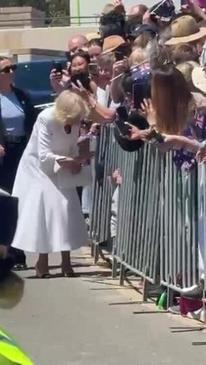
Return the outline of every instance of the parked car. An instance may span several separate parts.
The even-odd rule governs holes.
[[[29,62],[19,63],[16,71],[14,79],[16,87],[18,87],[28,92],[31,97],[33,104],[36,105],[44,104],[52,102],[54,99],[54,95],[50,85],[49,75],[51,70],[53,66],[53,62],[56,61],[62,62],[63,65],[67,64],[65,59],[56,58],[53,60],[33,60]]]

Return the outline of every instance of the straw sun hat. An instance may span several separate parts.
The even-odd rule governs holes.
[[[206,71],[205,67],[202,67],[198,66],[200,67],[195,67],[192,72],[192,81],[194,85],[197,89],[201,91],[205,94],[206,94]]]
[[[96,32],[91,32],[93,33],[88,33],[87,32],[86,37],[89,42],[93,40],[100,39],[101,38],[100,34]]]
[[[104,39],[103,48],[103,53],[101,54],[106,54],[111,52],[115,50],[119,47],[121,46],[125,46],[126,44],[125,40],[121,37],[117,35],[114,35],[107,37]]]
[[[171,27],[171,39],[168,40],[165,44],[169,46],[178,45],[176,44],[184,43],[188,43],[196,41],[205,37],[206,37],[206,27],[199,27],[198,23],[196,22],[194,18],[188,15],[186,15],[179,18],[178,18],[172,22]]]

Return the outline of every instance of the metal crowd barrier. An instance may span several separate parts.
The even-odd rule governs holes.
[[[49,102],[51,103],[47,103],[36,105],[35,104],[34,108],[40,111],[42,111],[47,108],[53,106],[54,106],[54,102]]]
[[[117,224],[117,235],[113,245],[113,273],[116,274],[118,264],[120,264],[120,283],[123,284],[126,269],[141,276],[147,282],[162,284],[170,289],[178,290],[182,287],[188,287],[198,282],[198,188],[197,169],[187,173],[177,169],[173,161],[173,152],[163,153],[153,146],[148,144],[138,151],[132,153],[123,151],[116,142],[113,135],[113,126],[104,126],[99,139],[96,164],[97,175],[94,185],[93,208],[91,220],[91,236],[93,243],[95,260],[98,260],[98,248],[101,243],[110,241],[110,229],[111,207],[113,188],[108,178],[116,168],[120,168],[124,180],[120,187]],[[204,186],[204,208],[206,213],[206,180]]]

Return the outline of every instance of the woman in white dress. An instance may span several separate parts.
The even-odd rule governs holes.
[[[65,276],[73,276],[73,272],[70,260],[70,251],[79,248],[87,243],[87,234],[78,196],[75,187],[71,187],[68,180],[68,187],[62,184],[61,177],[69,172],[68,176],[72,176],[81,172],[82,164],[92,156],[84,156],[84,158],[80,158],[77,143],[79,135],[80,121],[86,117],[89,111],[82,98],[76,94],[70,91],[63,91],[56,100],[55,106],[47,109],[40,113],[35,124],[31,137],[20,162],[17,173],[13,190],[13,196],[19,197],[19,217],[16,231],[12,246],[28,252],[39,253],[39,258],[36,265],[36,270],[37,276],[41,278],[49,276],[48,253],[55,252],[62,252],[62,274]]]

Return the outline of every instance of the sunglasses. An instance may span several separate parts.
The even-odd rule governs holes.
[[[1,71],[0,69],[0,73],[5,73],[9,74],[11,71],[15,71],[17,69],[17,65],[15,64],[12,65],[4,67]]]
[[[66,124],[64,127],[64,130],[66,134],[71,134],[72,129],[70,125]]]

